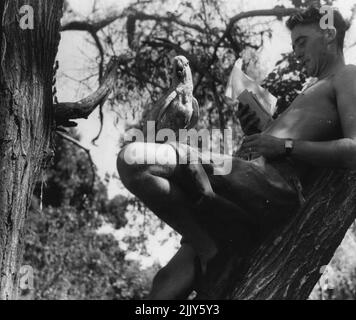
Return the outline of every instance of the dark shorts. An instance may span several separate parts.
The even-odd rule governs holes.
[[[270,229],[286,220],[297,211],[303,202],[301,184],[298,176],[295,171],[292,164],[286,159],[270,161],[266,161],[263,157],[250,161],[246,161],[239,158],[225,155],[213,154],[203,154],[196,149],[184,144],[174,144],[170,144],[175,148],[180,159],[187,159],[188,162],[192,161],[201,163],[209,177],[214,192],[227,199],[233,202],[250,214],[258,221],[261,228],[265,229]],[[236,230],[238,222],[234,225],[230,223],[228,225],[215,216],[210,220],[206,219],[208,229],[221,236],[228,235]],[[226,165],[227,161],[231,161],[231,165]]]

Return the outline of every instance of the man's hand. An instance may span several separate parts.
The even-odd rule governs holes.
[[[245,134],[249,135],[261,132],[258,128],[258,125],[260,121],[261,120],[257,117],[256,112],[250,110],[249,106],[246,104],[239,103],[238,108],[236,115],[239,118],[242,129]]]
[[[274,137],[269,135],[261,134],[254,134],[245,138],[240,150],[241,155],[244,156],[253,155],[251,156],[256,157],[263,156],[268,159],[272,159],[276,158],[285,154],[285,140]]]

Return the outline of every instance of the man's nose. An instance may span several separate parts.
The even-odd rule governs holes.
[[[300,61],[302,61],[304,56],[304,54],[303,50],[296,48],[294,51],[296,59]]]

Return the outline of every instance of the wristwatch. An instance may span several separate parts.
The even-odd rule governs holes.
[[[292,139],[288,139],[286,140],[285,141],[285,152],[286,156],[288,156],[292,153],[294,146],[294,141]]]

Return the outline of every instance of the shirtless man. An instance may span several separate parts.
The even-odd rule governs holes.
[[[247,137],[242,145],[241,152],[254,155],[255,160],[249,161],[233,158],[232,173],[224,176],[213,176],[210,165],[178,165],[177,157],[188,150],[180,146],[175,150],[170,144],[165,145],[169,160],[168,165],[129,165],[126,161],[134,149],[138,155],[145,151],[157,157],[155,144],[133,143],[120,152],[118,159],[118,171],[125,186],[139,198],[158,216],[183,236],[182,247],[168,265],[157,274],[153,283],[150,299],[185,299],[193,289],[194,281],[199,273],[205,273],[208,265],[213,262],[222,247],[232,243],[242,251],[249,241],[254,241],[257,233],[265,231],[272,225],[286,220],[288,212],[294,214],[301,204],[295,182],[303,178],[313,166],[356,169],[356,67],[352,65],[345,65],[343,50],[344,37],[348,26],[339,13],[334,11],[334,21],[335,29],[322,29],[320,25],[321,14],[318,9],[312,7],[290,18],[286,24],[291,31],[293,48],[297,58],[306,68],[308,75],[318,78],[318,82],[300,94],[287,110],[261,133],[256,133]],[[247,113],[241,112],[240,119],[245,133],[255,120]]]

